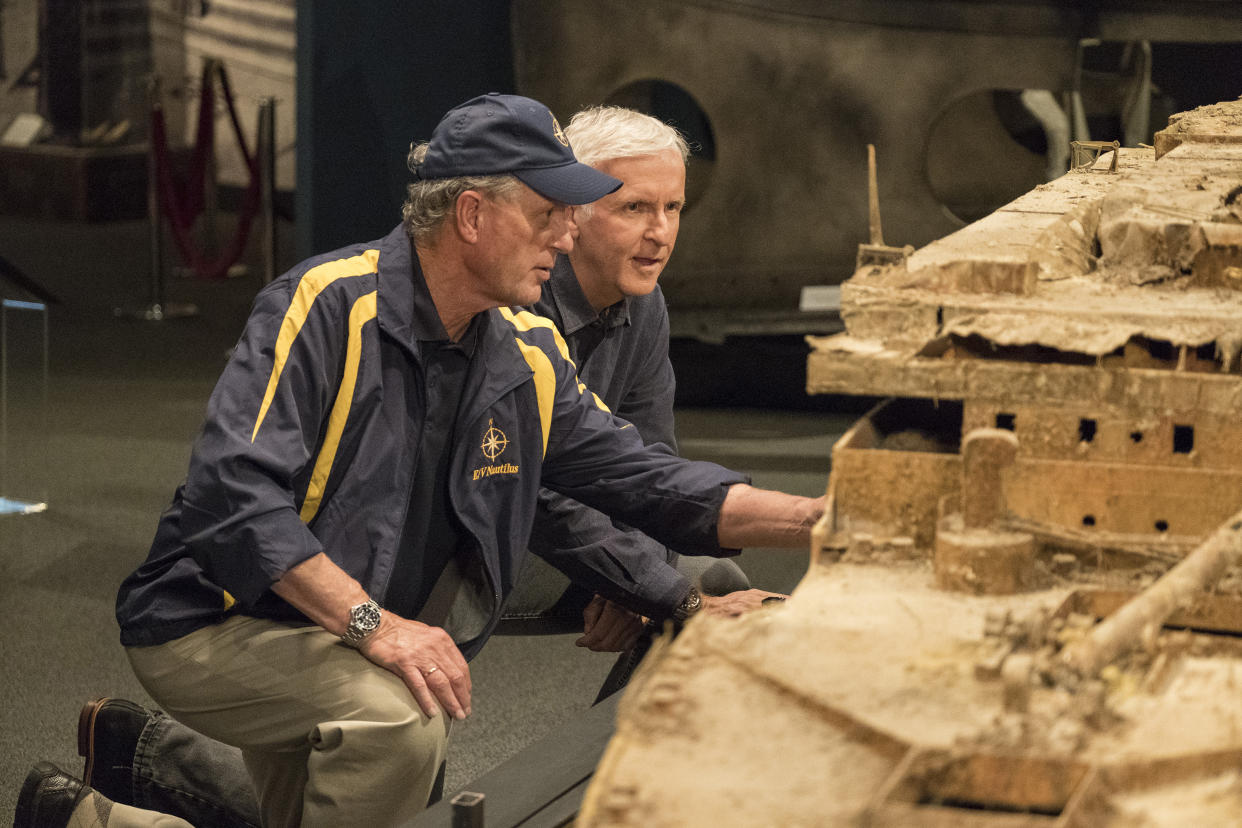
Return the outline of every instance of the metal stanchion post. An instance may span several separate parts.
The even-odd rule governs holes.
[[[212,151],[206,154],[204,177],[204,195],[202,223],[203,252],[207,258],[215,257],[219,249],[219,209],[218,162],[214,140],[212,141]],[[220,69],[218,61],[209,57],[204,63],[204,69],[201,76],[203,84],[215,84]]]
[[[275,279],[277,255],[274,199],[275,189],[275,98],[267,97],[260,103],[258,123],[258,137],[256,150],[260,176],[261,210],[263,218],[262,252],[263,262],[262,284],[267,284]]]
[[[485,794],[467,791],[462,791],[454,796],[450,801],[453,809],[452,820],[452,828],[484,828],[484,810]]]
[[[162,275],[162,220],[160,206],[157,152],[154,135],[148,137],[147,178],[147,205],[150,240],[150,266],[151,284],[150,309],[162,308],[164,301],[164,289]],[[149,99],[152,112],[163,106],[160,102],[161,97],[160,80],[158,76],[152,76],[149,87]]]
[[[147,182],[147,206],[149,225],[150,253],[150,302],[147,306],[136,309],[115,308],[113,313],[118,316],[129,316],[152,321],[197,315],[199,309],[192,304],[166,302],[163,267],[162,232],[162,219],[159,180],[158,148],[155,143],[155,135],[151,133],[148,137]],[[153,74],[148,85],[149,103],[152,113],[162,108],[160,78]]]
[[[201,228],[201,236],[203,243],[203,252],[208,259],[217,256],[220,250],[220,210],[219,187],[219,163],[214,139],[211,152],[205,155],[204,194]],[[224,65],[220,60],[213,58],[206,58],[200,82],[204,85],[219,83],[222,90],[227,93]],[[244,276],[250,271],[245,263],[241,261],[230,264],[227,270],[227,276],[231,278]],[[193,270],[188,267],[178,267],[175,272],[189,276],[193,276]]]

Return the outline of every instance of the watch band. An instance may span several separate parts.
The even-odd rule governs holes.
[[[378,628],[381,618],[381,607],[373,600],[369,600],[363,603],[351,607],[349,620],[345,631],[340,637],[342,642],[351,647],[356,648],[372,634]]]
[[[672,614],[673,619],[679,623],[683,623],[700,610],[702,606],[702,597],[699,591],[695,587],[691,586],[689,591]]]

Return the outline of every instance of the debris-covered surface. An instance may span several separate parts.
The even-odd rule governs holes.
[[[1184,142],[1242,144],[1242,111],[1234,101],[1199,107],[1189,112],[1177,114],[1171,117],[1168,127],[1155,135],[1155,150],[1158,158]]]
[[[599,768],[578,824],[604,826],[765,825],[1036,826],[1235,825],[1242,806],[1242,647],[1233,636],[1167,632],[1075,688],[1044,682],[1036,668],[1039,655],[1086,633],[1098,612],[1110,610],[1144,580],[1137,572],[1111,579],[1056,578],[1043,589],[1008,596],[966,595],[940,590],[928,562],[880,560],[813,566],[788,602],[738,620],[698,619],[667,649],[645,663],[623,700],[616,734]],[[1217,609],[1237,620],[1240,604],[1235,597]]]
[[[626,693],[614,738],[588,791],[579,826],[769,825],[966,826],[1226,826],[1242,820],[1242,489],[1242,104],[1241,100],[1175,116],[1153,149],[1120,150],[1115,174],[1110,153],[924,249],[863,263],[841,291],[846,334],[810,341],[809,390],[888,397],[838,441],[809,571],[788,602],[738,619],[696,618],[676,640],[655,649]]]
[[[940,497],[959,497],[960,439],[975,428],[1006,428],[1019,438],[1018,458],[1009,477],[1010,507],[1017,516],[1062,533],[1083,532],[1183,551],[1242,504],[1242,434],[1236,414],[1242,409],[1242,133],[1242,100],[1174,117],[1178,143],[1157,161],[1152,149],[1120,149],[1116,173],[1107,172],[1112,153],[1034,190],[1004,208],[894,264],[861,268],[842,288],[844,335],[812,339],[807,384],[811,392],[891,396],[905,402],[885,404],[840,442],[834,456],[841,527],[876,532],[876,524],[927,543],[934,531]],[[928,432],[932,422],[938,456],[891,450],[889,442],[910,431]],[[910,474],[913,486],[876,486],[867,480]]]

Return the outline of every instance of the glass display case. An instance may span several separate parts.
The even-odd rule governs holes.
[[[40,512],[47,508],[49,448],[48,365],[49,335],[48,308],[44,302],[0,296],[0,516]]]

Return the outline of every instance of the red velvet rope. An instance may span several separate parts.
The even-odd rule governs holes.
[[[239,260],[245,247],[253,219],[258,212],[260,197],[260,179],[258,162],[247,148],[224,67],[211,63],[205,69],[202,80],[196,137],[184,186],[177,181],[170,161],[164,112],[158,100],[151,109],[151,140],[156,162],[159,199],[163,214],[168,217],[174,241],[184,262],[198,278],[216,280],[226,277],[229,268]],[[235,234],[229,245],[210,261],[197,247],[191,234],[193,223],[203,211],[207,160],[214,151],[214,77],[218,73],[237,142],[249,173],[249,180],[243,196]]]

